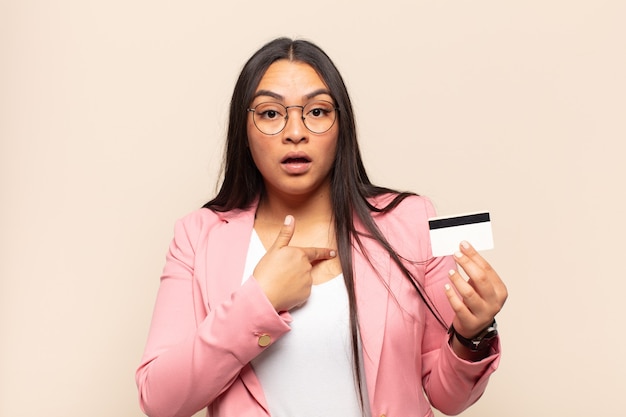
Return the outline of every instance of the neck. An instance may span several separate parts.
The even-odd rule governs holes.
[[[333,211],[329,193],[312,193],[308,197],[283,199],[269,193],[261,196],[257,209],[254,227],[265,247],[269,248],[274,243],[287,215],[294,216],[296,225],[294,233],[290,241],[290,245],[301,247],[337,248],[335,233]],[[331,264],[340,265],[338,259]],[[332,273],[333,278],[338,273]]]
[[[296,218],[299,224],[324,222],[326,224],[330,223],[333,216],[332,205],[330,195],[330,189],[326,189],[304,196],[292,196],[286,198],[270,193],[266,193],[262,195],[256,212],[257,221],[261,221],[274,224],[282,224],[286,215],[292,215]]]

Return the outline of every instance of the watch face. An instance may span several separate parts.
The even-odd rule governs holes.
[[[449,328],[449,333],[453,333],[457,339],[463,345],[473,351],[477,351],[484,350],[490,347],[493,340],[498,334],[497,329],[497,325],[495,319],[490,326],[484,330],[477,336],[472,339],[468,339],[464,337],[457,333],[453,327]]]
[[[473,339],[471,339],[471,345],[467,346],[472,350],[477,351],[486,349],[491,346],[492,341],[497,335],[497,325],[495,319],[491,326],[486,329],[479,335]]]
[[[497,335],[497,330],[495,326],[491,326],[493,327],[488,328],[485,335],[476,342],[479,342],[475,344],[476,350],[481,350],[490,346],[493,340]]]
[[[487,333],[483,336],[483,339],[491,339],[497,336],[497,331],[496,327],[489,327],[491,328],[487,329]]]

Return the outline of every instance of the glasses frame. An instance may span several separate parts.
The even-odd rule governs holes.
[[[273,101],[266,101],[258,104],[252,108],[247,108],[246,111],[253,113],[253,122],[258,131],[269,136],[274,136],[279,134],[286,128],[289,117],[289,109],[294,108],[299,108],[301,111],[301,120],[308,131],[315,134],[322,134],[328,132],[333,127],[337,120],[337,112],[339,111],[339,107],[327,100],[315,100],[303,106],[295,105],[286,106],[281,103]],[[264,104],[268,104],[269,103],[279,105],[285,109],[284,123],[282,128],[278,131],[274,133],[265,133],[257,124],[255,116],[256,112],[256,108]],[[313,104],[317,102],[322,102],[330,104],[334,111],[334,119],[330,126],[325,131],[315,131],[310,128],[309,127],[306,122],[306,117],[304,114],[304,110],[309,104]]]

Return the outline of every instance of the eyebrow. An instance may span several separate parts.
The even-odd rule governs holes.
[[[253,100],[261,96],[266,96],[282,101],[284,100],[284,97],[281,95],[269,90],[258,90],[253,97]],[[319,95],[323,95],[324,94],[332,97],[329,90],[324,88],[321,88],[303,96],[307,99],[311,99]]]

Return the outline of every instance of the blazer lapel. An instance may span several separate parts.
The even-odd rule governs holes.
[[[250,238],[254,224],[255,204],[250,209],[228,213],[224,213],[223,221],[211,232],[206,255],[207,277],[212,277],[206,281],[207,292],[206,297],[210,309],[227,299],[242,285],[243,276]],[[240,377],[248,390],[260,405],[267,411],[264,393],[256,375],[249,364],[241,370]]]
[[[372,244],[372,239],[362,238],[366,253],[364,254],[357,244],[353,251],[356,299],[359,317],[359,327],[362,344],[363,357],[368,393],[370,400],[374,400],[375,389],[383,344],[386,319],[387,306],[389,298],[388,281],[390,262],[389,254],[380,246]]]
[[[225,214],[221,223],[217,224],[209,235],[206,254],[206,277],[211,277],[205,281],[207,291],[206,297],[210,309],[227,299],[241,286],[245,264],[251,233],[253,228],[255,207],[253,209]]]

